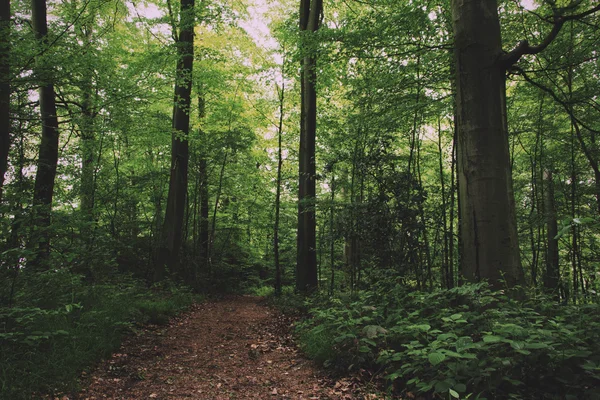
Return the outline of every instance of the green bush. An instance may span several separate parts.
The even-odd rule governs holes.
[[[341,368],[365,367],[384,370],[393,392],[414,391],[425,394],[442,394],[447,397],[461,398],[594,399],[600,398],[600,309],[598,305],[554,307],[548,299],[536,297],[524,302],[513,301],[500,292],[491,292],[484,283],[428,293],[416,291],[410,292],[400,287],[385,291],[362,292],[355,300],[330,299],[313,304],[311,318],[300,326],[300,335],[305,352],[316,359]]]
[[[78,277],[61,273],[47,278],[54,288],[47,293],[69,293],[64,296],[57,296],[44,307],[35,307],[34,303],[43,304],[45,293],[39,290],[24,307],[0,308],[0,399],[30,399],[33,393],[54,393],[76,390],[80,373],[119,347],[122,335],[136,324],[147,323],[164,324],[172,316],[189,306],[195,300],[189,291],[172,286],[150,290],[134,280],[122,281],[118,284],[88,285],[82,284]],[[29,282],[28,287],[40,289],[45,287],[36,275],[35,282]]]

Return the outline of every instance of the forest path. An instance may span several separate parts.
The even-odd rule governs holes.
[[[309,361],[302,357],[293,343],[290,331],[291,319],[268,307],[259,297],[237,296],[203,303],[195,306],[191,311],[172,321],[170,326],[147,330],[144,334],[127,338],[119,351],[101,365],[89,378],[89,386],[79,394],[79,399],[196,399],[215,400],[238,399],[358,399],[350,393],[351,384],[343,381],[335,382],[328,379]]]

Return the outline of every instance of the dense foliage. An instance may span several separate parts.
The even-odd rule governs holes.
[[[143,322],[161,323],[193,301],[191,293],[238,292],[275,293],[288,300],[291,286],[309,296],[332,296],[311,303],[313,320],[304,325],[301,336],[306,353],[333,366],[383,370],[393,390],[476,398],[597,396],[599,360],[597,346],[600,258],[600,110],[599,5],[593,0],[483,0],[475,2],[439,0],[295,1],[49,0],[43,1],[5,0],[0,5],[0,398],[75,388],[78,374],[115,348],[122,333]],[[478,62],[463,64],[468,52],[490,48],[469,43],[483,38],[455,33],[486,28],[463,18],[481,9],[497,29],[490,69]],[[495,72],[494,82],[470,77],[466,67]],[[469,123],[489,111],[491,123]],[[306,193],[302,180],[314,182],[314,193]],[[308,143],[306,129],[314,129],[315,143]],[[479,93],[481,100],[464,106]]]
[[[48,272],[34,276],[21,278],[27,281],[27,290],[18,290],[17,306],[0,309],[0,322],[2,329],[0,336],[0,397],[7,399],[30,399],[32,394],[40,395],[54,392],[61,393],[76,389],[82,372],[119,348],[122,335],[135,333],[145,324],[166,324],[170,318],[188,307],[196,299],[189,290],[166,285],[149,289],[128,278],[113,284],[86,285],[81,282],[82,277],[63,272]]]
[[[447,290],[435,290],[430,292],[410,291],[399,285],[392,287],[380,285],[351,297],[323,299],[312,304],[311,315],[299,328],[304,350],[315,359],[337,368],[352,369],[366,368],[383,371],[394,392],[434,393],[455,398],[502,399],[593,399],[599,397],[600,363],[598,303],[582,307],[553,305],[550,300],[534,295],[525,302],[518,302],[497,291],[492,291],[484,284],[471,284]]]

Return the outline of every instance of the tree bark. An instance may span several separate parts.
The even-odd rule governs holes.
[[[208,183],[207,163],[203,148],[202,148],[199,163],[200,204],[200,228],[199,226],[200,236],[201,265],[206,271],[208,267],[209,243],[209,206]],[[199,116],[200,122],[206,117],[205,109],[205,99],[201,93],[198,98]],[[204,138],[204,130],[200,127],[200,136]],[[204,145],[204,141],[200,142]]]
[[[285,83],[285,69],[284,71],[285,60],[282,65],[282,85],[280,90],[278,87],[279,107],[278,138],[278,157],[277,172],[276,187],[275,210],[273,245],[275,273],[275,283],[274,287],[276,296],[280,296],[282,291],[282,277],[280,261],[279,246],[279,233],[280,211],[281,188],[283,159],[282,150],[283,119],[284,115]]]
[[[438,141],[439,167],[441,191],[441,198],[442,200],[441,209],[443,236],[443,243],[441,265],[442,263],[442,287],[451,289],[452,285],[450,281],[452,278],[450,274],[449,261],[449,235],[452,235],[452,232],[449,232],[447,220],[447,210],[446,192],[443,165],[443,158],[442,137],[441,122],[438,117]]]
[[[544,285],[548,291],[557,296],[558,295],[559,275],[559,257],[558,240],[556,237],[558,233],[558,229],[556,217],[556,210],[554,196],[553,175],[551,170],[548,169],[543,172],[543,178],[545,183],[544,202],[545,215],[547,230],[547,243],[546,266],[546,272]]]
[[[178,57],[175,88],[175,100],[173,109],[171,167],[168,196],[165,217],[161,235],[161,242],[157,257],[154,274],[154,281],[164,280],[165,266],[174,271],[179,265],[179,252],[181,247],[187,191],[188,177],[189,146],[188,139],[189,131],[193,60],[194,49],[193,45],[195,21],[194,6],[194,0],[181,0],[180,25],[180,30],[177,42]]]
[[[8,164],[8,157],[10,146],[10,30],[10,0],[5,0],[0,2],[0,202],[2,201],[3,185],[4,179]]]
[[[462,273],[468,281],[488,280],[494,288],[512,287],[524,283],[524,276],[520,261],[517,233],[515,206],[510,166],[507,123],[506,115],[505,66],[499,61],[502,54],[500,28],[496,0],[452,0],[452,7],[455,42],[455,54],[457,85],[458,169],[461,219]]]
[[[38,248],[33,260],[33,267],[37,266],[46,259],[50,251],[50,237],[48,231],[51,221],[51,211],[58,158],[58,148],[59,138],[58,119],[56,114],[55,93],[53,82],[53,68],[44,64],[40,58],[36,66],[36,73],[42,81],[39,90],[39,101],[42,126],[36,177],[35,179],[33,203],[35,208],[35,227],[31,239],[33,247]],[[46,47],[48,34],[46,0],[32,0],[32,24],[35,35],[40,47]]]
[[[331,270],[330,281],[329,295],[333,297],[335,285],[335,226],[334,222],[335,204],[335,172],[334,170],[335,164],[332,164],[331,171],[331,182],[330,215],[330,266]]]
[[[304,40],[301,76],[301,121],[299,159],[299,192],[298,215],[297,252],[296,281],[296,289],[302,292],[308,292],[316,289],[318,285],[316,249],[316,220],[315,216],[316,196],[316,174],[315,151],[316,127],[316,75],[316,59],[313,36],[306,35],[316,32],[319,28],[323,5],[321,0],[300,0],[300,32]],[[308,36],[311,40],[307,41]]]

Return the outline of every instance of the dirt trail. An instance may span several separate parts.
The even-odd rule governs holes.
[[[141,336],[127,338],[120,350],[104,363],[89,377],[90,385],[79,394],[79,399],[202,399],[211,400],[244,399],[359,399],[350,393],[349,385],[329,380],[319,372],[312,363],[300,356],[292,341],[289,330],[291,321],[262,303],[259,298],[242,296],[203,303],[162,329],[152,330]]]

